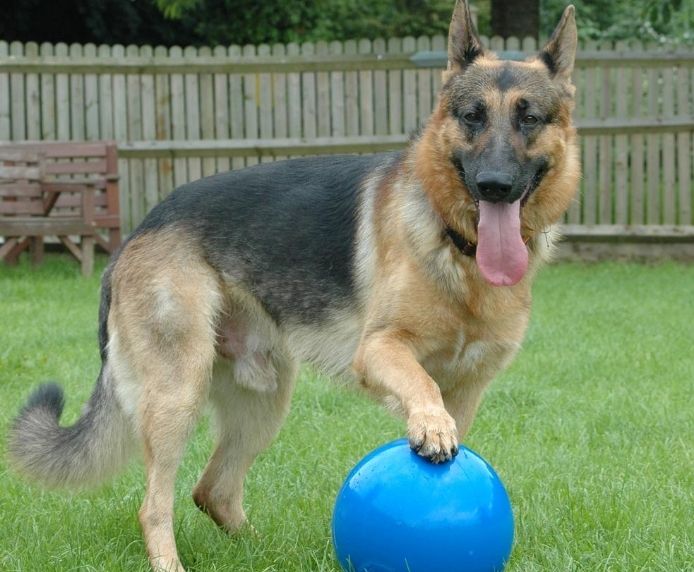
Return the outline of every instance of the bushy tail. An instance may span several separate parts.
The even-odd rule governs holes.
[[[31,395],[10,429],[8,449],[11,464],[20,472],[48,487],[83,487],[96,485],[108,478],[124,465],[131,453],[133,440],[129,422],[120,408],[107,375],[108,367],[102,367],[95,389],[79,420],[71,427],[60,427],[59,420],[64,406],[63,391],[58,385],[51,383],[40,386]]]

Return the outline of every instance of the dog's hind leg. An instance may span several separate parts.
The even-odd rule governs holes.
[[[221,298],[217,276],[184,242],[159,236],[157,241],[145,236],[130,243],[115,268],[113,276],[113,298],[109,322],[111,337],[109,352],[118,381],[116,390],[120,400],[135,418],[142,440],[146,470],[147,486],[139,516],[151,565],[154,570],[183,571],[176,549],[173,524],[174,482],[187,440],[207,399],[216,352],[216,323],[221,310]]]
[[[142,400],[142,432],[147,479],[146,492],[139,514],[139,519],[142,527],[151,564],[154,570],[173,570],[177,572],[184,570],[178,559],[173,530],[174,502],[174,487],[176,475],[186,444],[205,399],[210,376],[212,359],[207,362],[195,355],[200,349],[190,348],[177,361],[165,364],[150,356],[150,379],[157,378],[161,389],[150,390]]]
[[[196,505],[213,519],[215,523],[230,533],[236,532],[244,523],[246,519],[242,504],[244,478],[256,456],[268,446],[277,433],[288,411],[297,370],[297,362],[280,352],[275,351],[270,357],[276,372],[276,384],[263,390],[262,386],[254,389],[234,381],[232,362],[220,360],[216,368],[210,394],[210,400],[214,409],[217,434],[216,448],[192,494]]]

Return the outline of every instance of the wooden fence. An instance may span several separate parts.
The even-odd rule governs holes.
[[[429,117],[440,83],[440,70],[445,64],[445,38],[441,36],[382,40],[201,48],[74,45],[0,42],[0,141],[113,139],[119,142],[122,220],[126,232],[139,222],[148,210],[176,186],[214,172],[297,155],[342,152],[364,153],[403,147],[410,133]],[[621,232],[627,224],[631,234],[651,233],[657,236],[693,236],[692,185],[694,114],[694,51],[666,52],[639,43],[591,44],[580,46],[575,77],[578,90],[576,114],[584,166],[581,199],[572,206],[564,222],[577,234]],[[533,38],[483,39],[486,44],[510,57],[538,49]]]

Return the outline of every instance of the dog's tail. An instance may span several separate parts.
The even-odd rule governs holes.
[[[40,386],[33,392],[10,428],[8,450],[10,462],[19,472],[48,487],[84,487],[98,484],[113,474],[126,463],[133,448],[133,435],[130,422],[120,407],[110,377],[106,353],[107,333],[104,326],[110,303],[110,285],[106,274],[102,296],[100,341],[102,346],[102,367],[94,390],[78,421],[70,427],[60,427],[59,421],[64,405],[63,391],[58,385],[51,383]]]
[[[57,384],[50,383],[38,387],[31,395],[11,427],[8,447],[10,462],[19,472],[47,487],[84,487],[98,484],[114,474],[129,458],[133,441],[128,421],[119,406],[102,368],[98,381],[90,399],[77,422],[70,427],[60,427],[59,420],[64,406],[63,391]]]

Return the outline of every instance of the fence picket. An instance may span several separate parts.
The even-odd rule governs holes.
[[[145,140],[155,140],[157,135],[156,125],[157,121],[155,85],[155,77],[150,74],[144,74],[140,77],[142,125],[142,135]],[[158,160],[154,158],[146,158],[143,162],[143,180],[144,188],[142,193],[144,201],[140,203],[146,213],[159,202]],[[152,46],[141,46],[140,55],[146,57],[152,57],[154,52]]]
[[[647,224],[661,224],[660,181],[660,134],[647,134]],[[659,70],[656,68],[650,68],[647,74],[647,112],[650,117],[656,117],[660,115],[659,100]]]
[[[127,76],[127,132],[130,140],[139,140],[143,138],[143,123],[142,110],[141,83],[139,74],[132,74]],[[130,214],[133,226],[137,225],[144,216],[145,212],[145,181],[143,160],[138,158],[130,158],[130,182],[131,188],[130,197]],[[139,48],[133,44],[126,47],[126,57],[139,57]]]
[[[96,140],[101,139],[99,123],[99,104],[98,79],[96,74],[91,73],[84,76],[84,91],[85,113],[85,135],[87,140]],[[93,44],[86,44],[84,47],[84,56],[92,58],[96,57],[97,53],[97,47]]]
[[[231,137],[235,139],[243,139],[245,135],[244,120],[245,116],[243,86],[243,77],[238,74],[229,74],[230,124]],[[239,169],[244,167],[245,161],[243,157],[234,157],[230,160],[232,169]],[[241,46],[233,45],[228,48],[229,57],[240,57],[242,52]]]
[[[155,140],[167,140],[172,138],[171,111],[171,102],[170,75],[159,74],[154,77],[155,101]],[[174,189],[174,168],[172,159],[168,156],[157,159],[158,185],[157,193],[159,201]],[[166,57],[168,53],[167,47],[157,46],[154,50],[155,57]]]
[[[70,138],[74,140],[85,140],[85,105],[84,82],[84,75],[80,74],[70,74],[69,79],[70,91],[69,95],[70,99],[70,122],[71,126],[70,133]],[[83,50],[81,44],[71,44],[69,48],[69,54],[72,59],[79,59],[83,54]]]
[[[245,137],[250,139],[254,138],[258,138],[259,131],[258,120],[258,107],[257,103],[258,99],[257,88],[258,77],[257,74],[244,74],[243,79],[244,122],[245,132]],[[254,56],[256,53],[256,48],[252,45],[247,45],[243,47],[243,56]],[[248,157],[246,160],[246,165],[253,165],[259,162],[257,157]]]
[[[575,66],[572,78],[576,89],[575,96],[575,106],[573,114],[574,120],[579,120],[585,117],[585,100],[584,96],[585,76],[585,70]],[[580,184],[579,191],[569,207],[564,217],[564,222],[571,224],[580,224],[581,220],[581,196],[582,184]],[[523,44],[519,44],[515,49],[523,49]],[[515,46],[509,37],[510,46]],[[580,138],[577,145],[582,146]],[[578,49],[582,49],[582,45],[578,45]]]
[[[627,135],[616,135],[614,144],[615,152],[615,183],[614,222],[618,224],[628,224],[628,160]],[[616,70],[616,107],[615,116],[619,118],[626,118],[628,114],[628,98],[627,69],[619,66]],[[627,42],[617,42],[615,48],[619,50],[628,50]]]
[[[114,138],[118,141],[128,140],[127,109],[128,105],[125,74],[113,74],[113,130]],[[121,225],[124,235],[134,228],[134,223],[139,222],[131,220],[130,201],[131,194],[129,160],[119,157],[118,163],[119,177],[119,206],[121,213]],[[113,45],[111,55],[115,58],[125,58],[125,48],[121,45]],[[65,109],[61,105],[60,76],[56,80],[56,86],[58,90],[58,109]],[[69,134],[65,136],[61,135],[61,130],[59,121],[58,139],[69,139]],[[56,48],[56,55],[58,52],[59,44]],[[62,112],[58,117],[63,117]]]
[[[70,115],[68,110],[70,109],[70,95],[69,76],[65,73],[58,73],[55,77],[56,107],[57,112],[56,123],[56,131],[57,139],[62,140],[70,140]],[[54,53],[56,57],[68,57],[68,46],[64,43],[59,43],[54,46]]]
[[[41,97],[41,132],[40,139],[45,140],[52,140],[56,138],[56,107],[55,84],[55,74],[50,73],[41,73],[40,83]],[[42,57],[49,57],[53,55],[53,45],[47,42],[41,44],[39,52]],[[2,89],[0,86],[0,102],[2,99]],[[2,74],[0,74],[0,85],[2,81]],[[2,120],[0,111],[0,123]],[[3,56],[0,51],[0,58]]]
[[[523,38],[521,43],[523,51],[530,53],[535,53],[538,49],[537,39],[531,36],[527,36]]]
[[[26,112],[25,99],[24,78],[22,73],[12,73],[10,76],[10,86],[11,102],[10,113],[12,139],[17,140],[26,139]],[[10,48],[10,54],[16,57],[23,55],[24,50],[21,42],[16,41],[11,43]]]
[[[614,185],[612,165],[613,155],[613,138],[609,134],[599,136],[599,219],[599,224],[611,224],[613,220],[613,205]],[[613,85],[610,66],[600,67],[599,90],[599,118],[605,119],[612,115],[613,91]],[[599,46],[599,50],[609,50],[613,48],[611,42],[602,42]]]
[[[693,223],[692,216],[692,174],[691,133],[683,132],[677,134],[677,155],[679,203],[678,214],[679,212],[678,224],[689,225]],[[677,101],[678,105],[677,114],[681,117],[692,117],[693,111],[688,88],[690,73],[694,77],[694,73],[684,66],[679,66],[677,70]]]
[[[37,73],[27,73],[25,78],[26,80],[26,107],[27,113],[26,132],[28,139],[35,140],[40,139],[41,133],[41,115],[40,94],[39,77]],[[38,45],[34,42],[28,42],[25,46],[25,55],[29,57],[34,57],[38,56],[39,50]]]
[[[258,95],[259,105],[259,123],[260,137],[264,139],[271,139],[273,136],[273,107],[272,76],[268,73],[264,73],[258,75],[258,83],[259,91]],[[266,44],[259,45],[257,51],[259,56],[269,56],[271,52],[270,46]],[[265,157],[261,158],[262,162],[272,161],[272,157]]]
[[[99,119],[99,129],[100,137],[104,139],[114,139],[113,87],[113,78],[111,73],[104,73],[98,76]],[[111,57],[111,47],[106,45],[99,45],[97,52],[99,57]]]
[[[359,104],[359,79],[358,72],[353,71],[345,72],[345,103],[346,125],[346,135],[357,135],[360,133],[358,108]],[[347,55],[357,54],[357,44],[355,40],[347,40],[344,45],[344,53]]]
[[[662,191],[663,193],[663,222],[666,224],[675,224],[677,219],[676,206],[676,200],[677,196],[675,162],[676,155],[675,148],[675,135],[672,133],[664,133],[662,136],[662,159],[663,181]],[[670,66],[663,68],[662,104],[663,108],[662,113],[662,117],[666,119],[670,119],[674,117],[674,89],[673,68]]]
[[[644,177],[644,136],[638,133],[630,136],[629,141],[629,151],[631,159],[631,178],[629,191],[630,199],[630,224],[645,224]],[[643,116],[643,70],[639,67],[634,67],[631,72],[632,76],[632,118],[638,118]],[[642,45],[639,41],[631,44],[631,49],[637,51],[642,49]]]
[[[302,98],[303,138],[315,138],[317,135],[317,126],[316,85],[316,81],[315,72],[305,72],[301,74],[302,84]],[[313,43],[307,42],[301,45],[301,54],[310,57],[315,54],[315,47]]]
[[[341,71],[332,71],[330,75],[331,102],[332,136],[337,137],[342,137],[346,134],[345,123],[345,100],[344,73]],[[343,46],[341,42],[337,41],[332,41],[329,46],[329,52],[333,55],[341,55],[343,52]]]
[[[373,82],[373,71],[359,71],[359,87],[360,135],[374,135],[374,129]],[[358,44],[358,52],[361,54],[370,54],[372,49],[371,41],[367,39],[361,39]]]
[[[210,73],[204,73],[199,75],[200,133],[201,139],[215,139],[215,111],[214,90],[213,75]],[[217,173],[217,167],[215,158],[211,157],[207,157],[202,159],[202,176],[209,176]],[[202,46],[198,52],[200,56],[210,58],[212,55],[212,50],[206,46]]]
[[[405,132],[410,133],[416,130],[418,126],[417,113],[417,72],[412,70],[403,70],[403,106],[404,122],[403,124]],[[402,50],[406,53],[416,51],[416,40],[412,37],[407,37],[402,40]]]
[[[186,129],[186,137],[190,140],[198,140],[201,134],[200,121],[200,96],[199,75],[191,70],[191,73],[186,73],[184,77],[185,89],[185,107]],[[202,166],[200,158],[190,158],[187,160],[188,174],[188,181],[193,181],[202,177]],[[197,54],[197,49],[192,46],[187,46],[183,51],[184,58],[194,58]]]
[[[273,125],[274,138],[284,138],[288,137],[288,120],[287,97],[287,73],[274,73],[272,76],[272,98],[273,116],[274,120]],[[286,54],[285,44],[277,43],[272,46],[272,53],[274,57],[283,58]],[[275,160],[283,160],[287,158],[285,155],[276,155]]]
[[[388,132],[388,110],[387,75],[387,71],[374,71],[373,76],[374,102],[374,132],[378,135],[386,135]],[[380,38],[374,40],[372,46],[373,53],[382,54],[386,54],[386,43],[384,39]]]
[[[9,74],[0,72],[0,140],[11,140],[11,114],[10,79]],[[0,59],[6,58],[9,53],[9,47],[6,41],[0,41]]]
[[[172,135],[174,140],[186,140],[185,104],[185,91],[184,78],[182,74],[172,74],[170,82],[171,98],[171,117]],[[188,167],[186,159],[178,157],[174,159],[173,164],[174,186],[177,187],[185,183],[189,180],[188,173]],[[169,57],[174,60],[183,58],[183,51],[181,47],[177,46],[172,46],[169,51]]]
[[[214,86],[214,133],[213,138],[220,139],[228,139],[230,136],[230,108],[228,87],[229,81],[228,75],[223,73],[216,73],[213,78]],[[223,172],[230,170],[230,161],[228,157],[218,157],[216,160],[216,171]],[[214,56],[221,59],[227,56],[227,49],[223,46],[216,46],[213,51]]]
[[[428,69],[421,69],[417,73],[418,117],[417,122],[419,126],[423,125],[426,121],[431,113],[433,108],[432,103],[432,88],[431,81],[432,71]],[[431,45],[429,37],[423,36],[417,39],[417,51],[431,51]]]
[[[432,71],[432,92],[433,100],[434,102],[442,84],[442,73],[445,68],[443,68]],[[431,50],[445,52],[447,48],[447,41],[445,37],[441,35],[436,35],[431,40]]]
[[[300,138],[302,135],[302,117],[300,111],[302,109],[301,100],[301,77],[299,73],[291,73],[287,74],[288,118],[289,136],[293,138]],[[300,52],[300,47],[295,43],[291,43],[287,45],[287,55],[298,55]]]
[[[598,193],[597,178],[597,136],[589,135],[583,137],[583,189],[582,193],[583,211],[582,224],[595,224],[597,220],[597,197]],[[585,84],[586,92],[584,108],[587,117],[597,117],[597,79],[601,70],[596,68],[586,70]],[[590,41],[586,43],[586,50],[595,50],[597,46],[596,42]]]
[[[330,78],[328,72],[317,72],[316,77],[317,105],[317,134],[321,137],[329,137],[331,134],[331,105]],[[316,54],[319,56],[325,56],[329,54],[329,47],[327,42],[323,41],[316,42]]]
[[[389,134],[398,134],[403,133],[402,78],[402,69],[395,69],[388,72],[388,110]],[[396,54],[402,52],[402,42],[400,38],[390,38],[388,41],[388,54]]]

